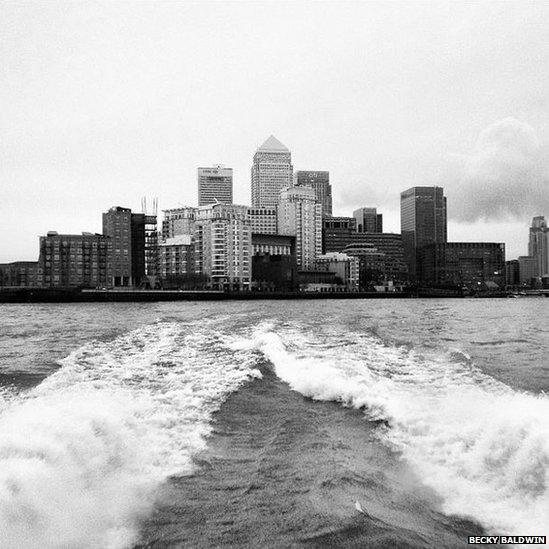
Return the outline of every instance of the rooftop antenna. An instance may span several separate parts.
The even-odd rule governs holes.
[[[153,197],[152,200],[152,207],[150,215],[157,216],[158,210],[158,197]],[[149,215],[148,207],[147,203],[147,199],[146,197],[142,197],[141,199],[141,203],[142,213]]]

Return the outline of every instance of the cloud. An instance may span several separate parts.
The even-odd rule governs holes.
[[[491,220],[499,220],[522,219],[549,211],[549,172],[547,163],[544,164],[540,146],[534,129],[527,124],[512,118],[505,118],[489,126],[480,133],[477,141],[475,154],[467,156],[453,155],[449,158],[449,171],[445,185],[447,191],[450,217],[459,221],[472,222],[480,219]]]

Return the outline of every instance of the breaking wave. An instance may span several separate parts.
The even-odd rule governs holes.
[[[301,329],[264,324],[256,329],[251,339],[234,340],[234,347],[264,354],[272,363],[276,374],[293,389],[312,399],[339,402],[346,406],[364,410],[369,419],[384,421],[389,427],[378,430],[380,436],[409,462],[425,484],[435,490],[442,499],[442,512],[472,518],[489,530],[513,534],[545,534],[549,512],[549,398],[544,394],[537,395],[515,391],[478,370],[467,355],[457,352],[421,354],[411,349],[386,345],[376,336],[360,334],[305,335]]]
[[[0,398],[0,548],[17,548],[100,547],[113,549],[130,546],[136,540],[139,520],[149,513],[154,502],[155,488],[171,474],[184,474],[192,472],[192,456],[205,446],[205,437],[211,431],[210,420],[226,396],[249,378],[260,376],[246,356],[228,349],[223,334],[217,333],[214,326],[205,321],[199,326],[158,322],[106,343],[96,342],[85,345],[61,361],[61,369],[23,396],[4,392]]]

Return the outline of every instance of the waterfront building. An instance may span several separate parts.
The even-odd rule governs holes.
[[[103,233],[111,239],[112,246],[110,260],[111,272],[113,280],[109,281],[109,285],[116,286],[129,286],[133,285],[135,280],[144,276],[144,232],[141,245],[136,247],[132,233],[132,213],[130,208],[114,207],[102,215],[103,227]],[[134,257],[134,247],[135,249],[136,257]]]
[[[291,161],[291,153],[281,142],[271,135],[256,152],[253,159],[253,163],[251,171],[252,205],[253,208],[274,208],[277,206],[280,192],[283,188],[291,186],[293,181],[293,167]]]
[[[539,260],[537,257],[527,256],[519,256],[518,259],[519,265],[519,269],[520,283],[524,285],[535,286],[539,280]]]
[[[276,235],[268,234],[252,233],[252,251],[253,255],[259,254],[280,255],[295,255],[295,247],[296,237],[287,235]]]
[[[227,168],[220,165],[212,167],[199,167],[197,171],[198,181],[198,205],[203,206],[214,203],[232,204],[233,200],[233,172],[232,168]]]
[[[103,235],[84,232],[80,235],[68,234],[59,234],[55,231],[49,231],[46,236],[39,237],[39,259],[38,263],[41,274],[41,285],[47,287],[82,287],[89,288],[106,287],[112,285],[112,275],[110,259],[112,255],[112,242],[110,238]]]
[[[300,269],[312,268],[316,258],[322,251],[322,206],[317,201],[314,189],[307,187],[289,187],[282,190],[280,194],[278,208],[278,230],[281,235],[296,236],[296,256],[297,264]]]
[[[332,215],[332,189],[329,180],[329,171],[297,171],[294,175],[294,186],[307,186],[312,187],[315,191],[317,201],[322,205],[322,213],[324,217],[328,217]]]
[[[322,269],[314,269],[298,270],[298,282],[300,291],[315,292],[332,292],[343,289],[339,283],[336,273],[323,267]]]
[[[422,247],[419,252],[419,257],[423,283],[431,285],[455,285],[469,290],[492,289],[503,288],[505,284],[505,245],[501,243],[492,243],[452,242],[450,243],[434,243]]]
[[[516,286],[520,285],[520,270],[519,263],[518,259],[514,260],[510,260],[506,261],[505,266],[505,278],[507,286]]]
[[[366,232],[369,233],[383,233],[383,227],[382,214],[377,214],[377,208],[364,207],[358,209],[353,212],[353,217],[356,221],[356,231],[362,233]]]
[[[212,287],[220,289],[246,290],[251,288],[251,262],[252,248],[250,220],[247,206],[235,205],[212,204],[205,206],[199,207],[196,214],[194,237],[195,249],[195,271],[209,277]]]
[[[164,279],[171,276],[185,276],[190,274],[194,274],[194,250],[193,239],[191,235],[180,235],[161,241],[159,245],[159,276]]]
[[[323,253],[342,252],[361,257],[361,280],[366,281],[373,280],[380,281],[387,280],[404,281],[408,280],[408,268],[405,262],[401,235],[394,233],[356,232],[356,219],[348,217],[332,217],[323,220]]]
[[[206,289],[208,286],[209,278],[205,275],[197,270],[195,258],[194,236],[186,234],[182,234],[162,241],[159,246],[159,268],[160,284],[163,289],[178,289],[197,290]]]
[[[442,244],[447,242],[447,225],[446,198],[443,194],[443,188],[436,187],[413,187],[401,193],[401,229],[404,257],[407,264],[411,278],[421,280],[422,274],[419,270],[419,250],[426,245],[435,244]]]
[[[356,234],[356,220],[352,217],[331,217],[329,218],[324,218],[323,220],[322,241],[323,239],[322,250],[323,253],[337,252],[341,252],[346,246],[352,242],[351,238]]]
[[[180,208],[163,210],[164,216],[162,224],[162,239],[164,240],[181,235],[192,235],[194,232],[194,223],[196,218],[197,208],[195,207],[182,207]]]
[[[252,284],[254,289],[264,291],[293,291],[297,289],[298,285],[298,273],[295,255],[283,254],[275,255],[268,253],[255,253],[252,258]]]
[[[348,255],[357,257],[359,260],[360,285],[365,288],[377,284],[384,283],[390,281],[401,283],[408,281],[408,272],[407,265],[404,263],[402,247],[399,235],[388,233],[363,233],[363,235],[374,235],[386,237],[386,238],[366,238],[361,242],[354,242],[345,247],[342,251]]]
[[[158,274],[159,249],[158,244],[159,244],[157,228],[157,216],[143,213],[132,213],[132,243],[136,242],[134,249],[138,248],[137,243],[140,243],[144,238],[144,250],[145,276],[149,285],[155,286],[155,278]]]
[[[335,273],[337,281],[348,290],[355,291],[359,289],[359,259],[355,256],[348,255],[344,253],[333,252],[317,256],[314,267],[318,270],[326,269],[327,271]]]
[[[157,274],[158,254],[157,220],[155,215],[149,215],[142,213],[132,213],[131,208],[113,207],[103,214],[103,234],[111,238],[112,248],[110,261],[113,279],[111,285],[116,286],[136,286],[145,282],[147,276],[153,276]]]
[[[0,264],[0,287],[35,287],[39,285],[41,281],[41,277],[39,275],[39,264],[35,261],[19,261],[15,262]]]
[[[536,258],[537,262],[537,270],[536,277],[541,277],[549,275],[549,230],[544,216],[537,216],[532,219],[532,224],[529,230],[528,256]]]
[[[248,208],[248,214],[250,218],[252,233],[265,234],[277,234],[277,211],[276,207],[271,208]]]
[[[385,263],[386,275],[391,279],[403,281],[408,279],[408,269],[404,259],[404,254],[401,235],[397,233],[362,233],[354,236],[352,241],[355,245],[360,244],[372,245],[381,253],[385,254]]]
[[[252,233],[252,282],[253,288],[264,291],[291,291],[297,288],[297,266],[295,252],[296,236]]]

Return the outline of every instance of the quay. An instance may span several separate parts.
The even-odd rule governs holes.
[[[531,290],[519,294],[508,292],[487,292],[474,295],[466,295],[456,290],[429,288],[417,288],[413,290],[380,292],[372,291],[239,291],[203,290],[123,289],[40,288],[29,287],[14,287],[10,288],[0,288],[0,303],[41,303],[130,302],[191,301],[272,300],[307,300],[330,299],[398,299],[421,298],[460,298],[467,297],[490,298],[521,297],[549,297],[549,290]]]
[[[99,290],[66,288],[11,288],[0,290],[0,303],[51,303],[60,302],[64,303],[75,302],[149,302],[172,301],[218,301],[241,300],[290,300],[313,299],[373,299],[410,298],[411,294],[407,292],[309,292],[304,291],[286,292],[239,291],[198,290],[181,290],[119,289]]]

